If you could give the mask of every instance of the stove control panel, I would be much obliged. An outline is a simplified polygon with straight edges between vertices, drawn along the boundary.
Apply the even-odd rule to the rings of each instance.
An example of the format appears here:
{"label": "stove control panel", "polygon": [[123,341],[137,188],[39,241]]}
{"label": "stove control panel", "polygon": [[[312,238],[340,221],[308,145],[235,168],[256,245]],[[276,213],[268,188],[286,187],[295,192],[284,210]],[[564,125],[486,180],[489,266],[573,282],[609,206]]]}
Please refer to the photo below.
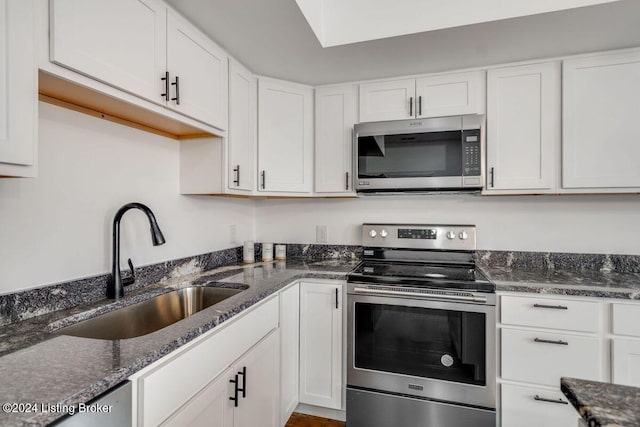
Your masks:
{"label": "stove control panel", "polygon": [[429,225],[407,224],[363,224],[362,231],[363,246],[375,247],[419,249],[458,250],[467,250],[471,251],[476,249],[476,234],[474,225]]}

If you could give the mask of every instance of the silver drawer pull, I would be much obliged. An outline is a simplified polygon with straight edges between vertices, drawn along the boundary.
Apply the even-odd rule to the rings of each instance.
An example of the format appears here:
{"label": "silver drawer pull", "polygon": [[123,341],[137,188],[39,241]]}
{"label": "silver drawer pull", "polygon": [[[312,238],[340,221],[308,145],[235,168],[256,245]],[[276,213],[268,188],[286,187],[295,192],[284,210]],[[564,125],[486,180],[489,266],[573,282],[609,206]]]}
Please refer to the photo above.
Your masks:
{"label": "silver drawer pull", "polygon": [[537,303],[532,306],[535,308],[542,308],[551,309],[568,310],[568,308],[567,306],[559,305],[553,305],[537,304]]}
{"label": "silver drawer pull", "polygon": [[568,343],[567,341],[559,340],[555,341],[551,340],[541,339],[536,337],[534,340],[535,342],[542,343],[554,344],[561,345],[568,345]]}
{"label": "silver drawer pull", "polygon": [[535,395],[534,400],[544,402],[560,404],[566,405],[569,403],[568,402],[562,399],[551,399],[538,396],[540,395]]}
{"label": "silver drawer pull", "polygon": [[401,296],[420,297],[432,299],[450,300],[459,301],[468,301],[473,302],[486,303],[486,298],[482,297],[453,295],[448,295],[421,293],[402,291],[393,291],[381,289],[372,289],[358,287],[354,288],[354,293],[369,294],[387,295],[394,296]]}

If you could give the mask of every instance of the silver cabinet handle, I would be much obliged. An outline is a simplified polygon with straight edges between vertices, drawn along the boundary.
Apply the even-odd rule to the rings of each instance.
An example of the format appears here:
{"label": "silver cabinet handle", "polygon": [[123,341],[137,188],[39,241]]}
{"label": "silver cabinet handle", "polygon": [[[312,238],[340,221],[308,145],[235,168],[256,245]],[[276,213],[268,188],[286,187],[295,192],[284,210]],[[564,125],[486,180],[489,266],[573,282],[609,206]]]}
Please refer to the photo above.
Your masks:
{"label": "silver cabinet handle", "polygon": [[240,180],[240,165],[238,165],[232,170],[236,173],[236,177],[234,181],[232,182],[238,186],[239,186]]}
{"label": "silver cabinet handle", "polygon": [[413,97],[410,97],[409,100],[409,105],[410,109],[409,114],[410,117],[413,117]]}
{"label": "silver cabinet handle", "polygon": [[169,87],[170,83],[169,78],[169,72],[165,70],[165,75],[161,79],[161,81],[164,81],[164,85],[165,87],[164,91],[165,92],[160,95],[168,102],[170,100]]}
{"label": "silver cabinet handle", "polygon": [[422,96],[419,96],[418,99],[418,116],[421,116],[422,114]]}
{"label": "silver cabinet handle", "polygon": [[338,297],[339,291],[337,287],[335,290],[335,299],[336,309],[340,308],[339,307],[339,302]]}
{"label": "silver cabinet handle", "polygon": [[568,343],[567,341],[559,340],[555,341],[551,340],[541,339],[536,337],[534,340],[534,342],[541,343],[553,344],[560,345],[568,345]]}
{"label": "silver cabinet handle", "polygon": [[170,99],[176,102],[176,105],[180,105],[179,83],[179,78],[177,75],[175,78],[175,82],[170,84],[173,86],[175,86],[175,97]]}
{"label": "silver cabinet handle", "polygon": [[490,170],[490,185],[493,189],[494,185],[494,167],[491,167]]}
{"label": "silver cabinet handle", "polygon": [[568,310],[568,308],[567,306],[559,305],[553,305],[537,304],[537,303],[532,306],[535,308],[555,309],[562,310]]}
{"label": "silver cabinet handle", "polygon": [[265,189],[266,181],[265,174],[266,176],[266,172],[264,169],[261,173],[261,178],[262,182],[261,185],[262,189]]}
{"label": "silver cabinet handle", "polygon": [[562,399],[551,399],[538,396],[540,395],[535,395],[534,400],[544,402],[560,404],[566,405],[569,403],[568,402]]}
{"label": "silver cabinet handle", "polygon": [[349,172],[346,172],[346,176],[345,187],[346,190],[349,190]]}

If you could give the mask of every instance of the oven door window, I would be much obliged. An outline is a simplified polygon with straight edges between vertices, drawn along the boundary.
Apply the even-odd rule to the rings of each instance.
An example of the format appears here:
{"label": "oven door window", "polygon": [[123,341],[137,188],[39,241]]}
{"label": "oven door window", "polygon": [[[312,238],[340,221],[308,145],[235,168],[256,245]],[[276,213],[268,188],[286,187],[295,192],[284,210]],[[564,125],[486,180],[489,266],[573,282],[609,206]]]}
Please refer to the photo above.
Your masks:
{"label": "oven door window", "polygon": [[441,132],[358,137],[358,178],[410,178],[462,176],[462,131],[443,131]]}
{"label": "oven door window", "polygon": [[354,333],[355,341],[354,363],[357,368],[477,385],[486,385],[485,334],[485,314],[480,313],[365,303],[355,303]]}

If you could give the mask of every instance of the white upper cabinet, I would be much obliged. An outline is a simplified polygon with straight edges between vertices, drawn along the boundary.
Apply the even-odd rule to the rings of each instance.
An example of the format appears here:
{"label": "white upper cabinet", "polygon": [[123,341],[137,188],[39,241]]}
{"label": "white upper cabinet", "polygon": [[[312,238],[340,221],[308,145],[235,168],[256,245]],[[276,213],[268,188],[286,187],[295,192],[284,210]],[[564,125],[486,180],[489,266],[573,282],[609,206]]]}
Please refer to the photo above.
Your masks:
{"label": "white upper cabinet", "polygon": [[563,64],[563,132],[562,155],[562,187],[569,189],[599,189],[598,191],[622,192],[626,191],[637,192],[640,187],[640,168],[637,163],[640,156],[640,121],[638,117],[640,110],[640,51],[613,53],[567,60]]}
{"label": "white upper cabinet", "polygon": [[226,54],[209,39],[198,31],[188,22],[171,11],[168,11],[167,24],[167,69],[169,73],[170,85],[168,106],[176,111],[221,129],[227,129],[228,93],[228,67]]}
{"label": "white upper cabinet", "polygon": [[484,75],[483,71],[470,72],[422,77],[416,80],[416,96],[415,113],[417,118],[434,117],[469,114],[484,113],[483,97]]}
{"label": "white upper cabinet", "polygon": [[559,149],[560,135],[560,62],[545,63],[488,70],[487,79],[487,174],[486,193],[504,194],[507,189],[511,193],[542,193],[555,191],[557,159],[556,154]]}
{"label": "white upper cabinet", "polygon": [[414,117],[413,102],[415,95],[415,79],[398,80],[360,84],[360,122],[365,122],[408,119]]}
{"label": "white upper cabinet", "polygon": [[169,9],[160,0],[51,0],[50,19],[51,30],[50,45],[50,58],[52,62],[114,87],[168,108],[203,123],[223,130],[227,130],[228,92],[228,67],[226,54],[192,25]]}
{"label": "white upper cabinet", "polygon": [[35,63],[34,10],[32,0],[0,0],[0,176],[23,177],[34,177],[37,173],[35,164],[37,153],[37,68]]}
{"label": "white upper cabinet", "polygon": [[352,162],[353,140],[353,128],[357,118],[356,104],[357,94],[357,87],[353,85],[343,85],[345,86],[322,87],[315,89],[316,114],[315,129],[316,134],[315,143],[315,192],[320,193],[353,193],[353,166]]}
{"label": "white upper cabinet", "polygon": [[484,71],[472,72],[427,76],[416,79],[410,79],[376,82],[360,84],[360,122],[383,121],[446,116],[466,114],[484,114]]}
{"label": "white upper cabinet", "polygon": [[312,189],[313,123],[313,88],[306,86],[272,79],[260,78],[258,84],[258,113],[259,117],[258,128],[258,191],[265,192],[310,193]]}
{"label": "white upper cabinet", "polygon": [[250,71],[234,61],[229,61],[229,127],[227,143],[228,157],[227,172],[228,178],[228,190],[251,191],[256,188],[255,173],[256,136],[257,92],[257,81]]}
{"label": "white upper cabinet", "polygon": [[163,103],[164,82],[160,81],[166,69],[166,8],[163,3],[157,0],[52,0],[50,3],[51,11],[50,61],[157,103]]}

